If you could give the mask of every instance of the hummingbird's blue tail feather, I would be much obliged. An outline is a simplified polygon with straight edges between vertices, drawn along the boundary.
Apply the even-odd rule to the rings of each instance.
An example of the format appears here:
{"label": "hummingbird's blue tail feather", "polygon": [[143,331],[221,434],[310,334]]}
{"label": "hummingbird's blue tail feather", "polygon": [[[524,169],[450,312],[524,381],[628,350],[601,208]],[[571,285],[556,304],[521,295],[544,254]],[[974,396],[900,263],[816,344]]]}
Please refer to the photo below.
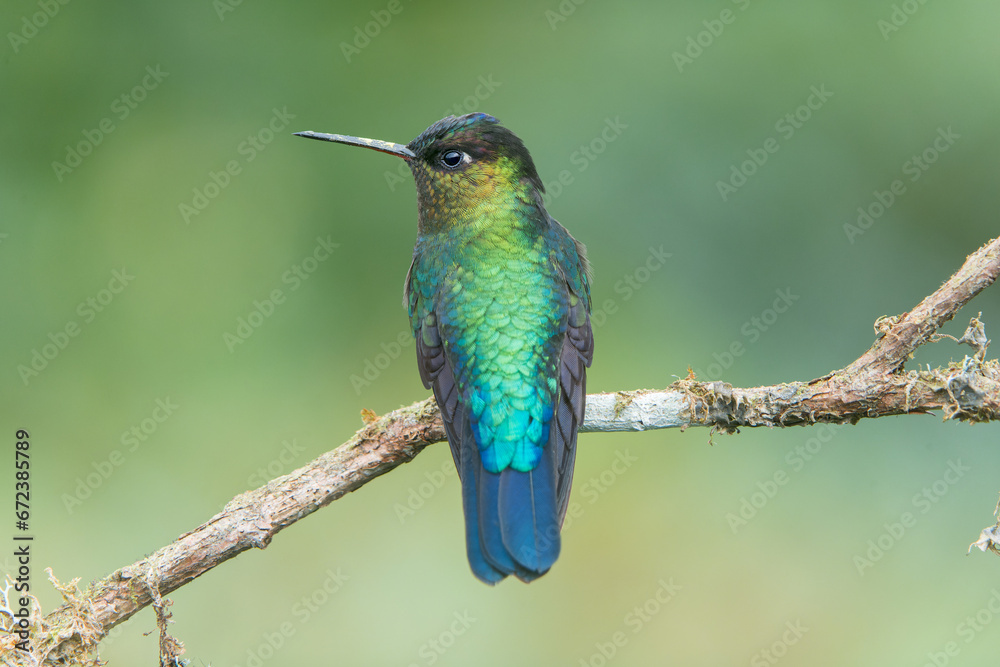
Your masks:
{"label": "hummingbird's blue tail feather", "polygon": [[525,581],[529,581],[547,572],[555,562],[560,552],[560,520],[556,489],[556,478],[553,463],[554,448],[546,447],[536,468],[528,472],[506,469],[499,476],[499,510],[502,541],[508,552],[521,568],[512,574]]}
{"label": "hummingbird's blue tail feather", "polygon": [[[532,472],[521,472],[511,469],[494,474],[483,467],[471,427],[464,424],[464,435],[461,439],[461,471],[468,557],[473,573],[484,582],[492,584],[512,574],[524,581],[531,581],[548,571],[558,556],[560,546],[558,504],[556,500],[555,479],[549,456],[543,455],[543,462]],[[460,405],[459,412],[466,412]]]}
{"label": "hummingbird's blue tail feather", "polygon": [[478,493],[478,524],[480,544],[486,558],[495,568],[506,574],[515,573],[520,566],[511,555],[503,540],[502,534],[503,520],[500,514],[500,482],[502,474],[490,473],[480,463],[476,472],[476,482]]}
{"label": "hummingbird's blue tail feather", "polygon": [[[489,493],[481,494],[480,488],[482,480],[480,479],[482,468],[466,409],[459,404],[456,411],[454,426],[460,426],[449,439],[459,441],[452,443],[453,453],[457,450],[460,456],[456,458],[462,489],[463,505],[466,527],[467,557],[474,575],[483,582],[492,585],[504,579],[511,570],[505,563],[497,562],[497,558],[488,558],[482,534],[483,524],[480,518],[484,511],[481,500],[481,495],[485,495],[485,502],[490,503]],[[492,526],[486,525],[486,531],[492,531]],[[454,438],[460,433],[460,437]]]}

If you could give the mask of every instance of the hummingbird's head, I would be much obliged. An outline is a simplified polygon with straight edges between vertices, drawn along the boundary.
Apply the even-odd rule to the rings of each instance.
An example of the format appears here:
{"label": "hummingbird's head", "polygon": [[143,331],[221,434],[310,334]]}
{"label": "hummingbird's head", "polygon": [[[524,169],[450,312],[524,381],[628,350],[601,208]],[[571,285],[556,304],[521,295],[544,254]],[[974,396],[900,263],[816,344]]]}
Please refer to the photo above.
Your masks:
{"label": "hummingbird's head", "polygon": [[482,113],[474,113],[457,117],[449,116],[433,124],[407,146],[416,155],[409,163],[416,182],[422,225],[439,226],[432,223],[460,222],[465,215],[477,217],[483,213],[480,207],[494,207],[508,203],[535,204],[544,188],[529,153],[521,140],[492,116]]}
{"label": "hummingbird's head", "polygon": [[449,116],[433,124],[407,145],[348,136],[308,132],[296,133],[302,136],[369,148],[401,157],[407,161],[416,180],[421,232],[446,231],[453,226],[467,222],[486,219],[494,212],[509,207],[542,207],[541,196],[544,188],[529,153],[521,140],[492,116],[484,113],[472,113],[460,116]]}

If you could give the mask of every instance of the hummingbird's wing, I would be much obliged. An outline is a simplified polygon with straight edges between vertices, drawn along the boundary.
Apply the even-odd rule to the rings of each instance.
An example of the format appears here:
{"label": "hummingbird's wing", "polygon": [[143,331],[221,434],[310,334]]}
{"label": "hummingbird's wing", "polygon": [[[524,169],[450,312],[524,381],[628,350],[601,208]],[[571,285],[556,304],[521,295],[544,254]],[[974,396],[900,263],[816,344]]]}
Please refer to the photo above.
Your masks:
{"label": "hummingbird's wing", "polygon": [[578,431],[584,420],[586,393],[586,369],[591,366],[594,349],[593,331],[590,319],[591,303],[590,288],[591,272],[584,245],[578,241],[556,220],[549,215],[549,220],[554,237],[554,244],[561,249],[553,264],[564,281],[567,298],[566,332],[560,355],[559,372],[559,394],[548,445],[555,455],[559,525],[561,526],[567,510],[573,475]]}
{"label": "hummingbird's wing", "polygon": [[429,389],[433,388],[434,394],[440,409],[454,460],[458,466],[461,456],[456,444],[461,440],[453,436],[464,431],[464,416],[457,413],[459,393],[452,370],[448,366],[442,341],[438,328],[438,319],[433,309],[428,305],[429,299],[419,299],[419,289],[414,289],[413,272],[416,257],[408,272],[405,280],[404,305],[408,309],[416,345],[418,368],[423,385]]}
{"label": "hummingbird's wing", "polygon": [[584,420],[586,393],[586,370],[592,363],[594,343],[589,311],[589,294],[576,294],[568,281],[566,286],[571,295],[571,305],[568,316],[566,333],[561,352],[559,370],[559,381],[560,395],[550,433],[549,445],[555,457],[557,484],[558,514],[560,527],[566,514],[572,481],[578,431]]}

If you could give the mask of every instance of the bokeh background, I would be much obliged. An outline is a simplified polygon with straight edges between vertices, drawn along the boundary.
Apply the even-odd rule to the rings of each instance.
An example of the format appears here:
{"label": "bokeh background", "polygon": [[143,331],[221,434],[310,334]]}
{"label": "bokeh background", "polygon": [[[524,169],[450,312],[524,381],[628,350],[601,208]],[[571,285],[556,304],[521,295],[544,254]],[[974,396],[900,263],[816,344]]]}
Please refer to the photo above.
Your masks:
{"label": "bokeh background", "polygon": [[[12,0],[0,7],[0,189],[0,305],[4,317],[0,367],[0,412],[8,448],[16,428],[30,429],[33,446],[34,588],[47,610],[59,603],[42,570],[85,583],[152,552],[212,516],[234,495],[295,468],[342,442],[361,425],[361,408],[383,413],[424,397],[399,300],[415,233],[415,194],[402,165],[386,155],[297,139],[290,133],[311,128],[406,142],[447,112],[490,111],[525,140],[549,189],[549,210],[590,248],[600,320],[590,391],[666,386],[692,366],[703,377],[747,385],[813,378],[848,363],[871,345],[875,318],[906,311],[948,277],[974,249],[998,233],[999,6],[974,2],[582,2],[432,3],[407,0],[325,3],[244,1],[59,3]],[[244,554],[173,594],[174,632],[195,664],[226,666],[323,664],[476,665],[860,665],[985,664],[996,657],[1000,560],[965,548],[993,518],[1000,465],[997,429],[911,415],[834,429],[763,430],[713,438],[704,430],[582,436],[574,495],[580,511],[565,530],[563,554],[553,571],[529,587],[512,580],[492,590],[475,581],[466,565],[458,483],[444,444],[285,531],[265,550]],[[153,614],[148,609],[117,630],[101,651],[113,665],[152,664],[157,649]],[[944,330],[957,335],[980,309],[990,334],[1000,326],[1000,288],[993,287]],[[898,179],[905,190],[859,234],[846,229]],[[960,360],[970,349],[943,342],[921,349],[910,365]],[[24,372],[47,344],[50,355],[37,375]],[[249,337],[228,340],[256,309]],[[743,167],[772,138],[766,162]],[[901,536],[894,526],[906,511],[914,517]],[[319,239],[338,246],[318,262]]]}

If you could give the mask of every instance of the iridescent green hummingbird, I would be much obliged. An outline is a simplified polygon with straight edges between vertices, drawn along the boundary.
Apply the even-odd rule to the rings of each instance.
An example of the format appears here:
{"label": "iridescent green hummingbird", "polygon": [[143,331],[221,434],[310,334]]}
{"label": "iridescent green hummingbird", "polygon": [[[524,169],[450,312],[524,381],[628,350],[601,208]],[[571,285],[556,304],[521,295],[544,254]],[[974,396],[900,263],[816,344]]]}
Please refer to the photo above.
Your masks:
{"label": "iridescent green hummingbird", "polygon": [[415,177],[418,201],[418,233],[411,266],[405,280],[404,297],[416,343],[418,367],[424,386],[433,388],[462,485],[468,559],[475,577],[491,585],[511,574],[528,582],[548,572],[560,553],[560,530],[570,494],[578,429],[584,418],[587,368],[592,362],[593,340],[590,318],[590,275],[584,247],[547,213],[542,200],[543,185],[524,143],[489,114],[475,113],[439,120],[406,145],[342,135],[301,131],[298,136],[375,149],[405,159]]}

